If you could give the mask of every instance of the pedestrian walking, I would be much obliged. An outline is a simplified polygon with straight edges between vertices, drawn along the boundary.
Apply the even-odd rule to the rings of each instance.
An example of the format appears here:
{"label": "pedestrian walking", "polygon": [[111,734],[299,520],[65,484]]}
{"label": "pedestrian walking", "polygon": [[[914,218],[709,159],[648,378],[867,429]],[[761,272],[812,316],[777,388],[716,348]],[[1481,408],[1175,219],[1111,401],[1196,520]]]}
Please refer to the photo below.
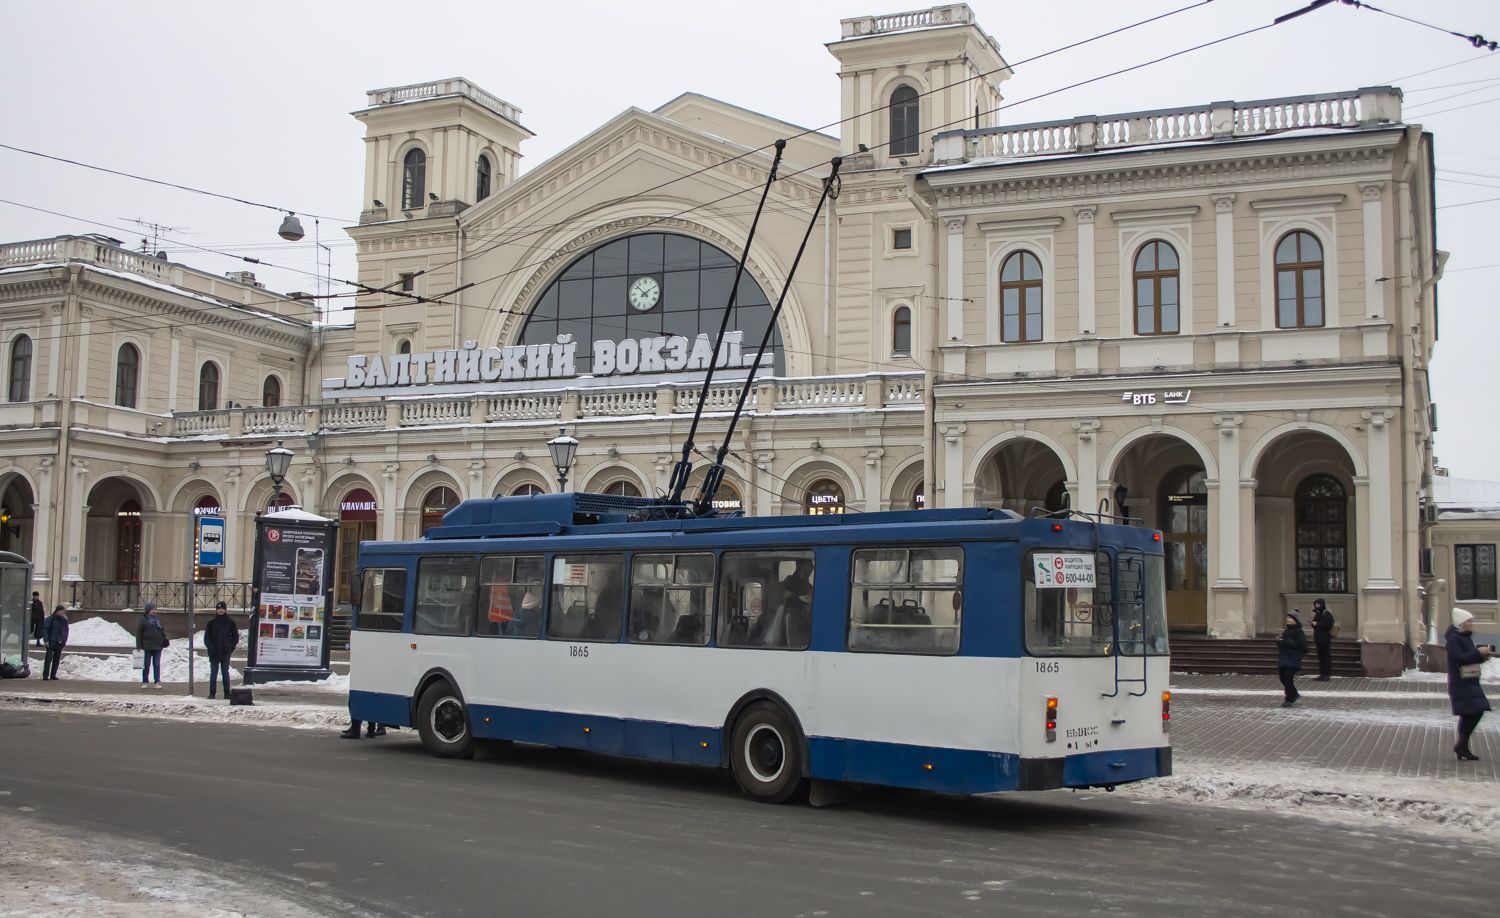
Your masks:
{"label": "pedestrian walking", "polygon": [[1292,707],[1301,696],[1294,683],[1296,674],[1301,668],[1303,658],[1307,651],[1307,639],[1297,609],[1287,615],[1285,631],[1276,639],[1278,650],[1278,668],[1280,680],[1284,690],[1284,698],[1283,707]]}
{"label": "pedestrian walking", "polygon": [[57,671],[63,651],[67,643],[69,634],[69,622],[66,615],[66,607],[60,603],[45,621],[42,632],[43,641],[46,647],[42,673],[42,681],[57,680]]}
{"label": "pedestrian walking", "polygon": [[236,623],[227,613],[227,605],[223,600],[216,605],[214,618],[208,623],[204,636],[204,644],[209,656],[210,672],[208,699],[216,698],[217,680],[221,675],[225,698],[229,698],[230,686],[229,665],[232,652],[238,645],[240,639],[239,630]]}
{"label": "pedestrian walking", "polygon": [[1454,608],[1452,612],[1452,623],[1445,633],[1445,642],[1448,664],[1448,688],[1452,713],[1458,717],[1458,740],[1453,749],[1459,761],[1478,761],[1479,757],[1470,749],[1470,739],[1483,716],[1491,707],[1481,684],[1481,666],[1493,656],[1493,647],[1476,647],[1472,634],[1473,615],[1465,610]]}
{"label": "pedestrian walking", "polygon": [[31,598],[30,609],[31,631],[37,646],[43,646],[42,629],[46,615],[44,606],[38,592],[34,591]]}
{"label": "pedestrian walking", "polygon": [[148,676],[154,672],[154,687],[160,690],[160,660],[162,650],[169,645],[162,623],[156,613],[156,604],[148,602],[144,608],[143,615],[137,627],[136,648],[143,651],[142,688],[148,684]]}
{"label": "pedestrian walking", "polygon": [[1331,641],[1338,627],[1335,619],[1327,609],[1323,598],[1314,599],[1312,620],[1314,644],[1318,661],[1319,673],[1316,681],[1330,681],[1332,668],[1331,653]]}

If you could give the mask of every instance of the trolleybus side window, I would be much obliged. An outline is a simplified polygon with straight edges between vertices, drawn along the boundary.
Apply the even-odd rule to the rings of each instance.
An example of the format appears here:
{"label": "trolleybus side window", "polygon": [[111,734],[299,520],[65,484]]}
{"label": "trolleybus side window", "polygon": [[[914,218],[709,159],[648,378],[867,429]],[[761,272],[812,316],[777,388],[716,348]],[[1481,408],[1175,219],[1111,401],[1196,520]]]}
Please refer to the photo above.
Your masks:
{"label": "trolleybus side window", "polygon": [[363,571],[363,590],[357,614],[356,626],[358,630],[383,631],[401,631],[404,625],[407,573],[405,569],[382,569],[368,568]]}
{"label": "trolleybus side window", "polygon": [[1025,618],[1025,639],[1028,652],[1038,656],[1100,656],[1110,654],[1114,639],[1114,612],[1111,602],[1109,556],[1105,553],[1039,549],[1028,553],[1028,567],[1024,574]]}
{"label": "trolleybus side window", "polygon": [[548,639],[565,640],[618,642],[621,634],[623,615],[625,559],[623,555],[556,555],[552,561],[551,600],[547,628]]}
{"label": "trolleybus side window", "polygon": [[714,593],[714,556],[711,552],[688,554],[637,554],[632,557],[631,583],[628,636],[632,642],[703,646],[707,644]]}
{"label": "trolleybus side window", "polygon": [[1119,649],[1123,655],[1165,655],[1169,652],[1164,597],[1164,557],[1127,549],[1120,551],[1116,562],[1119,603]]}
{"label": "trolleybus side window", "polygon": [[764,551],[726,552],[721,557],[719,646],[805,650],[810,645],[815,562],[813,551]]}
{"label": "trolleybus side window", "polygon": [[541,634],[546,563],[543,555],[529,556],[491,556],[483,559],[480,566],[480,602],[478,618],[475,635],[535,638]]}
{"label": "trolleybus side window", "polygon": [[863,549],[853,552],[853,579],[850,600],[847,646],[852,651],[936,654],[955,654],[959,648],[963,587],[963,552],[958,546],[926,549]]}
{"label": "trolleybus side window", "polygon": [[418,562],[413,624],[413,633],[435,635],[469,635],[472,631],[478,592],[478,559],[473,557],[424,557]]}

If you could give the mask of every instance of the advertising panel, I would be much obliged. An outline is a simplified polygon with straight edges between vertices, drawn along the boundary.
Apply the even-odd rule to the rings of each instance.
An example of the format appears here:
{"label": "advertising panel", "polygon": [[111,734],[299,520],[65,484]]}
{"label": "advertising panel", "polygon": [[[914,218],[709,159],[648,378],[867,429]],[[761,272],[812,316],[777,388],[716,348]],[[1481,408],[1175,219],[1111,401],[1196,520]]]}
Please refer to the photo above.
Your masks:
{"label": "advertising panel", "polygon": [[331,555],[330,529],[326,527],[306,528],[268,522],[262,525],[257,613],[255,634],[256,664],[262,666],[319,668],[323,661],[329,610],[326,604]]}

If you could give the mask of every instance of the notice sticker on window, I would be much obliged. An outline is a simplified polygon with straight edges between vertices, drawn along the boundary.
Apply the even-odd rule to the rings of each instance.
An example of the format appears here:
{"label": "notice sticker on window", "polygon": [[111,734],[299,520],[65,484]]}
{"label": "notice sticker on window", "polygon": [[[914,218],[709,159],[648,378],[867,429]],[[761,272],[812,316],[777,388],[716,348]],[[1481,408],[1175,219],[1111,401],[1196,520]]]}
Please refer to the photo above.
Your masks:
{"label": "notice sticker on window", "polygon": [[1035,586],[1040,589],[1085,588],[1093,589],[1096,585],[1095,560],[1093,554],[1077,553],[1039,553],[1033,554],[1034,576]]}

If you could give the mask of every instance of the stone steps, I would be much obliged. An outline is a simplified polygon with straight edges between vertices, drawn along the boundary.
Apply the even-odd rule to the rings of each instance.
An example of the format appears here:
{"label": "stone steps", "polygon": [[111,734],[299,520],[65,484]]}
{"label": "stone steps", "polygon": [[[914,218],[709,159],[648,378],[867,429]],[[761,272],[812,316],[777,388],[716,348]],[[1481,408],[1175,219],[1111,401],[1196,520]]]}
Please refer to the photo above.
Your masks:
{"label": "stone steps", "polygon": [[[1171,653],[1171,667],[1174,672],[1217,674],[1231,673],[1254,674],[1277,672],[1277,650],[1274,638],[1238,639],[1217,639],[1174,635],[1170,637]],[[1356,677],[1364,675],[1359,642],[1335,640],[1332,644],[1333,675]],[[1317,659],[1310,640],[1309,651],[1304,659],[1302,673],[1316,675]]]}

